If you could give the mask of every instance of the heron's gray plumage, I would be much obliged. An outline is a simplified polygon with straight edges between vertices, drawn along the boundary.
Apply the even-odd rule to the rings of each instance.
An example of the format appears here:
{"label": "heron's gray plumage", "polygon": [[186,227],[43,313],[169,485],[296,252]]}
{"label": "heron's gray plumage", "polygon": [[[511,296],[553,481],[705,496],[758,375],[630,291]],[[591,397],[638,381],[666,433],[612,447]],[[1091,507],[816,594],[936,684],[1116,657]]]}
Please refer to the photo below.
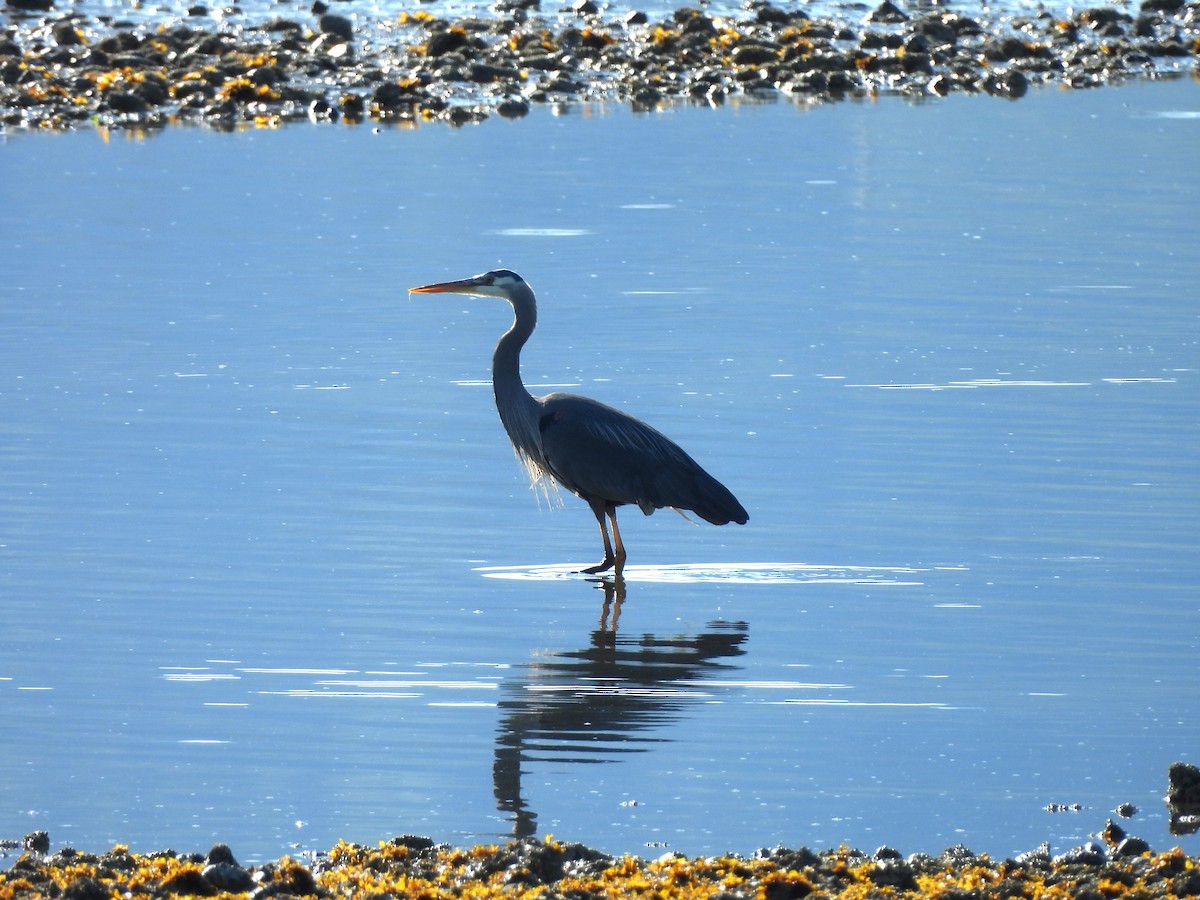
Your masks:
{"label": "heron's gray plumage", "polygon": [[[493,356],[493,387],[499,416],[520,461],[525,465],[533,482],[557,483],[588,502],[599,522],[605,547],[605,561],[588,572],[623,566],[625,553],[616,522],[616,506],[635,504],[647,515],[665,506],[693,512],[712,524],[745,523],[749,516],[733,494],[662,433],[620,410],[582,396],[556,392],[540,398],[530,395],[520,378],[520,351],[536,328],[537,310],[534,292],[522,278],[507,270],[496,270],[472,278],[411,289],[415,292],[451,292],[503,297],[514,309],[514,322],[497,343]],[[611,547],[604,520],[606,514],[612,523],[617,550]]]}

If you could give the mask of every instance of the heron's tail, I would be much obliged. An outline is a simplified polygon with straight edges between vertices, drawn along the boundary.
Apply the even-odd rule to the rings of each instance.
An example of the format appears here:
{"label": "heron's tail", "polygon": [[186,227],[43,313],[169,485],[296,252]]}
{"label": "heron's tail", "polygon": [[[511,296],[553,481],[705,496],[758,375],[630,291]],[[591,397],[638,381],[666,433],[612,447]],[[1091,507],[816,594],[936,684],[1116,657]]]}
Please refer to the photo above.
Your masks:
{"label": "heron's tail", "polygon": [[748,520],[748,514],[736,497],[722,484],[697,465],[693,464],[694,468],[686,472],[670,471],[665,478],[659,480],[654,491],[654,502],[643,506],[643,511],[650,512],[655,507],[670,507],[693,512],[704,520],[716,525],[722,525],[732,522],[744,525]]}
{"label": "heron's tail", "polygon": [[704,478],[697,478],[697,503],[688,508],[705,520],[715,525],[723,525],[733,522],[740,525],[748,522],[748,514],[742,505],[726,487],[706,473],[702,473]]}

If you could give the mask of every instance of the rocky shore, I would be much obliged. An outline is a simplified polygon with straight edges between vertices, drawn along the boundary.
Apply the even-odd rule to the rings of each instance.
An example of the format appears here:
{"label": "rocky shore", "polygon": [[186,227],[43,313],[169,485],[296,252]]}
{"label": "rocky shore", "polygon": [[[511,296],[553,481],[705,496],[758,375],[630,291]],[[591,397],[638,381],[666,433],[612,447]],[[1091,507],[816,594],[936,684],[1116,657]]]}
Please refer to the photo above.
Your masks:
{"label": "rocky shore", "polygon": [[[651,900],[797,900],[808,896],[836,898],[899,897],[969,900],[976,898],[1200,898],[1200,860],[1176,848],[1160,853],[1110,819],[1094,840],[1054,856],[1046,846],[1000,861],[956,845],[935,856],[918,853],[907,857],[886,846],[869,855],[857,850],[762,849],[747,857],[734,855],[694,858],[671,852],[649,861],[632,855],[612,856],[577,843],[529,839],[458,849],[424,837],[402,836],[370,847],[342,842],[327,852],[313,852],[260,865],[243,867],[226,844],[214,845],[206,855],[162,851],[141,856],[120,845],[98,855],[65,847],[53,852],[47,832],[28,833],[22,841],[0,841],[0,850],[23,850],[7,871],[0,871],[0,899],[107,900],[117,897],[322,897],[370,900],[404,897],[414,900],[611,900],[624,897]],[[1178,761],[1169,767],[1167,801],[1173,835],[1194,834],[1200,827],[1200,768]],[[1116,807],[1116,816],[1127,819],[1138,812],[1131,803]]]}
{"label": "rocky shore", "polygon": [[910,9],[885,0],[873,10],[815,19],[794,6],[751,0],[741,15],[725,17],[687,6],[658,22],[637,11],[615,18],[599,11],[593,0],[576,0],[569,9],[543,13],[537,0],[498,0],[490,16],[447,21],[420,10],[381,20],[332,11],[320,0],[301,14],[250,21],[234,7],[216,11],[195,4],[184,17],[138,22],[55,9],[49,0],[7,0],[0,23],[0,128],[64,129],[90,125],[151,129],[179,122],[200,122],[215,127],[271,126],[293,120],[399,123],[435,120],[465,125],[493,114],[520,118],[535,104],[568,104],[587,101],[621,102],[643,111],[672,102],[722,103],[733,97],[815,103],[882,94],[938,96],[956,92],[982,92],[1015,100],[1042,83],[1085,89],[1132,78],[1196,77],[1200,46],[1200,1],[1146,0],[1133,12],[1112,5],[1083,8],[1068,15],[982,16],[926,3]]}
{"label": "rocky shore", "polygon": [[99,856],[65,849],[49,855],[44,833],[27,837],[41,846],[27,851],[0,878],[0,898],[55,898],[59,900],[107,900],[114,897],[266,897],[411,898],[521,898],[527,900],[601,900],[607,898],[790,900],[806,897],[1042,898],[1193,897],[1200,895],[1200,860],[1177,849],[1155,854],[1139,839],[1120,836],[1105,832],[1105,844],[1091,843],[1053,857],[1045,847],[1001,862],[954,846],[938,856],[914,855],[906,858],[886,846],[869,855],[847,848],[817,852],[778,848],[741,856],[690,858],[670,853],[650,862],[633,856],[612,857],[579,844],[528,840],[461,850],[413,836],[398,837],[372,848],[341,843],[328,852],[243,868],[227,845],[216,845],[205,855],[182,855],[169,851],[139,856],[120,845]]}

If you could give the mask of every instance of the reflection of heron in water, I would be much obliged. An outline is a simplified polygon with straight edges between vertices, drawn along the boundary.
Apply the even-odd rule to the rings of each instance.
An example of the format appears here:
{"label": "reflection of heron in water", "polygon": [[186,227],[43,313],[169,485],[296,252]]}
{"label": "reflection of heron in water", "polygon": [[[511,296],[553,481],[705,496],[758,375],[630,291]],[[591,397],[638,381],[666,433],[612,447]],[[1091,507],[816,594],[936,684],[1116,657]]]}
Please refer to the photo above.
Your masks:
{"label": "reflection of heron in water", "polygon": [[590,645],[582,650],[555,653],[524,666],[522,678],[504,684],[493,774],[494,790],[499,810],[512,816],[514,837],[527,837],[536,834],[536,814],[526,806],[520,784],[527,763],[546,762],[589,764],[614,762],[624,755],[649,749],[652,744],[670,740],[664,730],[691,708],[712,696],[699,687],[677,683],[700,681],[740,667],[725,661],[743,654],[748,628],[744,622],[709,622],[702,633],[660,637],[653,635],[622,637],[603,627],[592,633]]}
{"label": "reflection of heron in water", "polygon": [[[749,515],[732,493],[696,463],[684,450],[660,432],[630,415],[586,397],[562,393],[533,398],[520,378],[519,353],[536,326],[537,312],[534,292],[522,278],[509,270],[497,270],[466,279],[411,288],[410,292],[471,294],[504,298],[514,309],[514,323],[497,343],[493,358],[493,387],[500,418],[515,450],[533,480],[561,484],[588,503],[600,525],[605,555],[602,562],[583,571],[593,574],[614,568],[619,575],[627,556],[617,525],[616,508],[634,503],[648,516],[660,507],[691,511],[712,524],[746,523]],[[612,525],[613,543],[609,538],[605,516]]]}

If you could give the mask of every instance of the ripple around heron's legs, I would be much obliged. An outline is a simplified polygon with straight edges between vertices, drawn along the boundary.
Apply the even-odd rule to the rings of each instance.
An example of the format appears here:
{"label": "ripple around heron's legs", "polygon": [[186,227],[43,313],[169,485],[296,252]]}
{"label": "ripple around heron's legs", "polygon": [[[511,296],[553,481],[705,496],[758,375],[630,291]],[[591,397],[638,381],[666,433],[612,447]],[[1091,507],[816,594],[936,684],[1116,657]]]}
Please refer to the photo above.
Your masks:
{"label": "ripple around heron's legs", "polygon": [[[924,583],[923,576],[929,569],[912,567],[815,564],[792,562],[724,562],[660,565],[627,565],[622,573],[626,581],[650,583],[703,583],[707,582],[749,584],[834,584],[919,585]],[[592,579],[596,577],[579,572],[582,566],[574,564],[537,564],[520,566],[488,566],[475,569],[485,577],[519,580]]]}

